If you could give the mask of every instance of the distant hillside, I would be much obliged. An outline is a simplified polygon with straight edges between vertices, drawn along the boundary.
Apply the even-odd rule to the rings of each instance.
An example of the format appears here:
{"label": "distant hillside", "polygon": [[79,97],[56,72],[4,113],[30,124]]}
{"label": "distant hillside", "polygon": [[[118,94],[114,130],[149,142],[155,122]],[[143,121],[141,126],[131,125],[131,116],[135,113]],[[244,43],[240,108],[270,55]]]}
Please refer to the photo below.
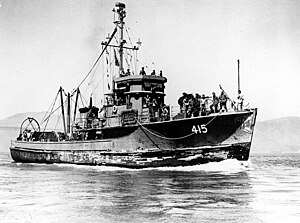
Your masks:
{"label": "distant hillside", "polygon": [[[46,114],[46,112],[28,112],[26,113],[22,113],[16,114],[0,121],[0,129],[9,127],[20,128],[21,125],[24,120],[29,117],[33,118],[37,120],[41,126],[41,128],[45,126],[46,122],[42,122]],[[57,115],[53,114],[49,120],[48,124],[47,125],[48,129],[57,129],[57,127],[60,131],[62,128],[62,122]],[[47,115],[46,118],[48,115],[47,113]]]}
{"label": "distant hillside", "polygon": [[277,119],[258,122],[255,127],[255,132],[253,142],[253,152],[267,152],[265,153],[274,152],[282,152],[286,153],[291,152],[300,152],[300,117],[285,117]]}
{"label": "distant hillside", "polygon": [[[258,122],[255,127],[253,142],[251,153],[283,153],[300,152],[300,117],[286,117],[277,119]],[[0,121],[0,144],[3,145],[3,144],[8,145],[11,139],[15,139],[18,135],[20,126],[23,120],[29,117],[34,117],[40,124],[46,112],[30,112],[28,113],[23,113],[14,115]],[[53,114],[48,124],[49,129],[55,129],[55,125],[57,130],[62,131],[62,125],[61,118],[59,122],[58,121],[59,117]]]}

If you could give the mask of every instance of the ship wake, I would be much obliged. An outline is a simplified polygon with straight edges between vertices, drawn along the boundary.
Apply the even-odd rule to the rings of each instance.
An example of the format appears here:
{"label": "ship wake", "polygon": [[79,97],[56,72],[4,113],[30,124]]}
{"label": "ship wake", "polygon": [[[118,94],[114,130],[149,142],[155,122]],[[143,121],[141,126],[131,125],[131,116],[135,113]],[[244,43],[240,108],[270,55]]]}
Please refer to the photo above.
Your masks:
{"label": "ship wake", "polygon": [[[134,172],[141,171],[177,171],[190,172],[195,171],[204,172],[202,171],[209,172],[217,172],[228,173],[241,172],[251,170],[253,169],[252,164],[250,160],[246,161],[239,161],[235,159],[230,159],[218,162],[213,162],[209,163],[190,166],[167,167],[159,167],[139,169],[133,169],[120,167],[102,166],[91,166],[71,164],[52,164],[58,167],[67,168],[81,169],[98,171],[102,172],[103,171],[136,171]],[[34,165],[42,165],[40,164],[31,164]]]}

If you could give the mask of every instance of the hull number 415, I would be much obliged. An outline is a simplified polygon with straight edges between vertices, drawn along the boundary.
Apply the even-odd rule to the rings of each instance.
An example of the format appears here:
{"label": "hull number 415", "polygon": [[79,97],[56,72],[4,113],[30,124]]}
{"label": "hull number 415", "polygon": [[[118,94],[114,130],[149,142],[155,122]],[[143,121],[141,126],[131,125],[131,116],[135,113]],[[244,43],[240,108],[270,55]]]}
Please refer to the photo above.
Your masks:
{"label": "hull number 415", "polygon": [[192,130],[192,132],[196,134],[201,133],[199,134],[203,133],[207,133],[208,131],[208,130],[205,124],[201,124],[203,125],[193,125]]}

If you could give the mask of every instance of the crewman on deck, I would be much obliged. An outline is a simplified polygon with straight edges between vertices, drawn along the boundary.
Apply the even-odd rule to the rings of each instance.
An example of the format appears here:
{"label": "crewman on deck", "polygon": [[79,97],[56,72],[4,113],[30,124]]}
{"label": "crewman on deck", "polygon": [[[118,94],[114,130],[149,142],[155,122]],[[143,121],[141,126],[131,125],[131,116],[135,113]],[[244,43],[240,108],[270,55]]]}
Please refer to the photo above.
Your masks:
{"label": "crewman on deck", "polygon": [[162,121],[170,120],[169,119],[169,111],[167,106],[165,104],[162,109],[162,115],[161,113]]}
{"label": "crewman on deck", "polygon": [[126,69],[128,70],[126,71],[125,76],[130,76],[130,69]]}
{"label": "crewman on deck", "polygon": [[206,97],[203,93],[200,99],[200,110],[201,116],[207,115],[206,114]]}
{"label": "crewman on deck", "polygon": [[155,74],[155,70],[153,70],[151,74],[153,76],[157,75]]}
{"label": "crewman on deck", "polygon": [[194,105],[194,97],[192,94],[190,95],[189,96],[187,108],[187,112],[186,110],[187,116],[188,118],[192,116],[193,115]]}
{"label": "crewman on deck", "polygon": [[220,105],[220,109],[222,112],[223,107],[227,113],[228,110],[227,107],[227,102],[228,98],[223,89],[220,96],[219,95]]}
{"label": "crewman on deck", "polygon": [[237,96],[238,102],[238,110],[243,110],[243,107],[244,95],[242,95],[241,90],[238,90],[238,98]]}
{"label": "crewman on deck", "polygon": [[145,98],[145,105],[146,107],[150,107],[151,105],[151,99],[148,93]]}
{"label": "crewman on deck", "polygon": [[146,75],[146,73],[144,69],[144,68],[143,66],[140,72],[140,75]]}
{"label": "crewman on deck", "polygon": [[183,102],[184,98],[188,97],[187,96],[187,93],[183,92],[181,98],[180,96],[178,100],[178,104],[180,107],[181,112],[182,112],[183,106]]}
{"label": "crewman on deck", "polygon": [[152,100],[152,109],[151,107],[152,111],[153,117],[157,122],[159,118],[160,107],[159,106],[158,99],[154,97]]}
{"label": "crewman on deck", "polygon": [[187,110],[189,105],[189,101],[187,96],[185,97],[184,97],[183,101],[182,112],[184,116],[185,119],[187,116]]}
{"label": "crewman on deck", "polygon": [[117,105],[123,105],[123,99],[120,97],[118,97],[117,101]]}
{"label": "crewman on deck", "polygon": [[120,72],[120,76],[123,77],[126,75],[123,68],[122,69]]}
{"label": "crewman on deck", "polygon": [[200,113],[200,98],[201,98],[199,94],[197,93],[196,92],[194,99],[194,104],[193,115],[194,117],[198,117]]}
{"label": "crewman on deck", "polygon": [[212,103],[210,107],[211,113],[217,113],[218,111],[219,99],[216,95],[215,92],[212,92]]}
{"label": "crewman on deck", "polygon": [[31,130],[27,130],[25,131],[24,132],[24,136],[26,136],[26,140],[25,138],[26,141],[31,141],[32,135],[32,134]]}
{"label": "crewman on deck", "polygon": [[157,108],[158,107],[158,103],[156,98],[153,98],[152,103],[153,108]]}

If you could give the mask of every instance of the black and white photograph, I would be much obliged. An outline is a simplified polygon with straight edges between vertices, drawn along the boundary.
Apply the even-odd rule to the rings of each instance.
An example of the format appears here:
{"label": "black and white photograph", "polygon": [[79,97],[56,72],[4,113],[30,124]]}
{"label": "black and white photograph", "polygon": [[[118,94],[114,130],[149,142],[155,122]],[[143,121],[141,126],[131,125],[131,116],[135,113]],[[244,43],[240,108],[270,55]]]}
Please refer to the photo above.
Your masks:
{"label": "black and white photograph", "polygon": [[62,0],[0,0],[0,223],[113,222],[202,223],[277,223],[300,223],[300,102],[299,97],[300,73],[300,1],[295,0]]}

